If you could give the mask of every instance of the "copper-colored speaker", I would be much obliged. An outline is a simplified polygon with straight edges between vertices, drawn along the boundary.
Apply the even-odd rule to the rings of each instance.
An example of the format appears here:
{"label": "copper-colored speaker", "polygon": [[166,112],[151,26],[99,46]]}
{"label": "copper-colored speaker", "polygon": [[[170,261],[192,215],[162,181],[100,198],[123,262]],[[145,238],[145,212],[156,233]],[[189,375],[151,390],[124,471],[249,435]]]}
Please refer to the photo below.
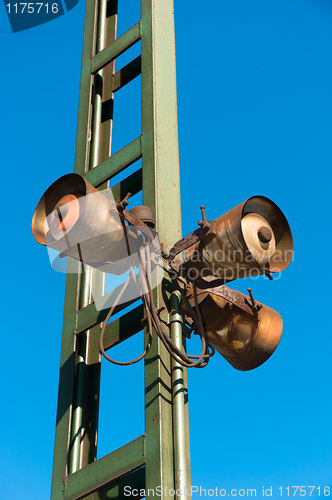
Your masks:
{"label": "copper-colored speaker", "polygon": [[[262,304],[257,307],[258,311],[253,311],[250,297],[224,286],[218,289],[225,290],[222,297],[216,288],[216,292],[199,290],[198,295],[199,306],[203,320],[206,336],[210,344],[235,368],[239,370],[251,370],[261,365],[272,355],[279,343],[282,334],[283,326],[282,319],[278,312]],[[226,298],[228,294],[232,302]],[[189,301],[193,304],[193,298]]]}
{"label": "copper-colored speaker", "polygon": [[260,196],[254,196],[239,205],[210,223],[211,229],[203,239],[186,249],[183,253],[183,258],[189,277],[193,279],[210,275],[222,278],[228,281],[239,278],[281,271],[285,269],[292,260],[293,252],[293,242],[290,227],[282,211],[270,199]]}
{"label": "copper-colored speaker", "polygon": [[[32,229],[33,235],[37,242],[59,251],[63,255],[69,256],[93,266],[101,268],[103,265],[116,262],[120,270],[116,274],[125,270],[121,268],[121,260],[137,251],[137,235],[124,224],[118,212],[114,201],[109,200],[78,174],[67,174],[56,181],[47,189],[37,205],[32,222]],[[110,272],[115,272],[113,267]]]}

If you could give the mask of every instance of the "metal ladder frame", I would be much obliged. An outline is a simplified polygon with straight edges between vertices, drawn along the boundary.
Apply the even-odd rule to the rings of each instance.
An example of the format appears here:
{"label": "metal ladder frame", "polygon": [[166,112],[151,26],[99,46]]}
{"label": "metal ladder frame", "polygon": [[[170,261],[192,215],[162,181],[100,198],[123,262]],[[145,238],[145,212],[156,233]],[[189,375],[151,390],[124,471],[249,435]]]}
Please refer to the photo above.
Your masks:
{"label": "metal ladder frame", "polygon": [[[174,25],[173,0],[141,0],[141,20],[120,37],[116,39],[117,0],[87,0],[84,35],[75,164],[75,171],[96,187],[103,187],[117,174],[142,157],[142,167],[112,188],[114,199],[119,202],[129,191],[133,194],[143,190],[143,204],[151,208],[163,248],[170,248],[181,236],[181,218],[177,118]],[[186,422],[185,445],[187,452],[180,471],[173,444],[174,432],[173,408],[175,395],[170,356],[156,335],[145,361],[145,434],[96,461],[101,359],[99,349],[100,323],[105,319],[108,309],[97,310],[96,303],[105,300],[103,274],[69,258],[65,300],[57,416],[51,500],[60,500],[122,498],[124,485],[146,490],[148,496],[155,496],[156,488],[168,492],[181,483],[190,487],[190,470],[188,404],[182,392],[179,407]],[[113,118],[113,103],[114,93],[141,73],[142,84],[142,134],[115,154],[110,155]],[[143,306],[139,305],[107,326],[104,341],[109,348],[142,330]],[[115,59],[140,40],[142,54],[115,74]],[[165,284],[155,290],[156,307],[165,306],[170,311],[170,304],[162,289]],[[181,371],[186,388],[186,368]],[[184,497],[184,492],[173,496]],[[181,323],[178,317],[177,332]]]}

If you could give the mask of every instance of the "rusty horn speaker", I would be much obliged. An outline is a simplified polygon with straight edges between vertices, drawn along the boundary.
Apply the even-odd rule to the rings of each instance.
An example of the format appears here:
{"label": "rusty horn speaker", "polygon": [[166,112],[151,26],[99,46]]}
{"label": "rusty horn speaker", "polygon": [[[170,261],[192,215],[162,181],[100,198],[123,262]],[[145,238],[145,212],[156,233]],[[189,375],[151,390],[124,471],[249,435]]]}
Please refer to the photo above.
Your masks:
{"label": "rusty horn speaker", "polygon": [[[210,275],[229,281],[240,278],[282,271],[288,266],[292,259],[293,251],[293,240],[289,225],[284,215],[277,205],[267,198],[260,196],[253,196],[217,219],[205,224],[205,236],[183,251],[183,259],[188,275],[191,280]],[[203,230],[199,229],[191,235]]]}
{"label": "rusty horn speaker", "polygon": [[[198,302],[204,325],[206,336],[209,342],[234,368],[243,371],[251,370],[263,364],[273,353],[278,345],[281,338],[283,327],[282,319],[278,312],[260,303],[253,303],[252,298],[229,288],[224,285],[208,291],[198,289]],[[194,304],[193,298],[189,297],[190,303]]]}
{"label": "rusty horn speaker", "polygon": [[[60,256],[69,256],[95,267],[117,274],[122,274],[126,269],[121,268],[121,259],[136,251],[136,244],[137,238],[122,221],[114,201],[109,200],[78,174],[67,174],[56,181],[47,189],[37,205],[32,222],[32,232],[36,242],[61,252]],[[118,265],[112,265],[115,261]],[[106,270],[102,267],[106,265]]]}

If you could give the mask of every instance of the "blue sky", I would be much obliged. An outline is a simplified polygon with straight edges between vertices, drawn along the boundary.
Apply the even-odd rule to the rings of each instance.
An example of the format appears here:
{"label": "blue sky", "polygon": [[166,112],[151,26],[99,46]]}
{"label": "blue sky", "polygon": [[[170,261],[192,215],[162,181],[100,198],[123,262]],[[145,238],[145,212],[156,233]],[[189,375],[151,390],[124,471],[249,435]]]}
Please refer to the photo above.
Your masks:
{"label": "blue sky", "polygon": [[[192,483],[207,489],[257,488],[257,497],[261,497],[262,488],[273,488],[273,497],[281,497],[278,488],[295,485],[322,487],[332,486],[330,362],[331,349],[328,266],[331,239],[329,234],[332,151],[332,2],[325,0],[244,0],[203,2],[175,0],[178,107],[183,236],[195,229],[200,216],[199,206],[205,204],[208,219],[215,218],[254,194],[267,196],[280,206],[292,227],[295,249],[294,261],[278,280],[240,280],[231,285],[242,292],[251,285],[256,299],[279,311],[285,323],[280,346],[266,364],[251,372],[238,372],[217,354],[206,369],[189,372],[189,389]],[[1,499],[43,500],[50,496],[65,278],[51,269],[46,250],[33,241],[30,226],[34,208],[44,190],[59,176],[73,172],[84,14],[83,0],[72,11],[45,25],[13,34],[3,5],[0,9],[0,37],[2,49],[1,106],[1,154],[4,227],[2,277],[4,287],[1,377],[2,397],[0,455]],[[143,391],[143,364],[119,369],[103,362],[99,447],[100,457],[144,432]],[[117,150],[140,134],[139,78],[118,94],[115,109],[113,149]],[[139,1],[121,2],[119,16],[119,35],[139,20]],[[120,360],[141,353],[142,339],[138,336],[116,352]],[[190,344],[190,352],[199,351],[195,338]],[[127,57],[137,56],[138,46]],[[310,497],[318,498],[317,487]],[[117,68],[126,62],[124,55]]]}

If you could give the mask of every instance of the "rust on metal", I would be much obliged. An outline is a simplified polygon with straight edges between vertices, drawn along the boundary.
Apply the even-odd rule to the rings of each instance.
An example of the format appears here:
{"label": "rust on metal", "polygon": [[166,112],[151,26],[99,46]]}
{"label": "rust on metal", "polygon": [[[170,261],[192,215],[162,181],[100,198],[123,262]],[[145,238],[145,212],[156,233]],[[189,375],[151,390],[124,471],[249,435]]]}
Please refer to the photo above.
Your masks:
{"label": "rust on metal", "polygon": [[198,224],[202,229],[206,229],[209,230],[211,226],[209,222],[207,220],[205,210],[205,206],[201,206],[200,208],[202,213],[202,220],[198,222]]}
{"label": "rust on metal", "polygon": [[[208,294],[212,294],[217,295],[223,298],[249,314],[255,315],[250,297],[248,297],[243,294],[224,285],[219,285],[219,286],[201,289],[202,288],[197,288],[198,301],[201,302]],[[187,287],[187,297],[191,306],[194,306],[194,295],[192,287]],[[260,308],[262,308],[262,304],[255,302],[256,305]]]}
{"label": "rust on metal", "polygon": [[155,223],[152,214],[151,209],[147,206],[141,205],[143,206],[138,206],[130,209],[129,212],[133,215],[139,219],[144,222],[144,224],[153,229],[154,229],[155,225]]}
{"label": "rust on metal", "polygon": [[170,251],[169,256],[169,260],[172,261],[177,255],[185,250],[190,247],[196,244],[208,235],[213,233],[213,221],[208,222],[209,228],[207,226],[201,227],[197,229],[188,235],[177,242],[175,244]]}
{"label": "rust on metal", "polygon": [[125,220],[134,226],[135,226],[146,236],[152,241],[154,237],[149,227],[131,211],[125,209],[121,212]]}
{"label": "rust on metal", "polygon": [[235,368],[242,371],[254,369],[264,363],[272,354],[278,345],[282,334],[283,325],[281,317],[278,312],[264,305],[254,316],[249,305],[250,298],[234,290],[222,291],[224,295],[229,294],[229,301],[214,290],[204,290],[203,297],[200,301],[199,305],[204,324],[207,339],[220,354]]}
{"label": "rust on metal", "polygon": [[129,203],[129,199],[132,195],[129,191],[124,198],[123,200],[118,203],[116,203],[117,210],[120,212],[121,212],[127,207]]}
{"label": "rust on metal", "polygon": [[251,288],[248,288],[247,290],[250,296],[251,302],[250,306],[254,314],[258,314],[259,310],[263,307],[262,305],[257,303],[254,298]]}
{"label": "rust on metal", "polygon": [[[262,196],[254,196],[213,221],[213,231],[207,231],[205,235],[199,234],[199,238],[196,231],[181,240],[171,250],[172,256],[183,250],[183,260],[188,272],[188,279],[193,280],[198,278],[212,275],[230,281],[240,278],[265,274],[270,277],[270,273],[284,270],[292,260],[293,252],[293,244],[292,235],[287,221],[281,210],[270,200]],[[186,246],[191,240],[193,245]],[[207,227],[202,220],[202,227]]]}

